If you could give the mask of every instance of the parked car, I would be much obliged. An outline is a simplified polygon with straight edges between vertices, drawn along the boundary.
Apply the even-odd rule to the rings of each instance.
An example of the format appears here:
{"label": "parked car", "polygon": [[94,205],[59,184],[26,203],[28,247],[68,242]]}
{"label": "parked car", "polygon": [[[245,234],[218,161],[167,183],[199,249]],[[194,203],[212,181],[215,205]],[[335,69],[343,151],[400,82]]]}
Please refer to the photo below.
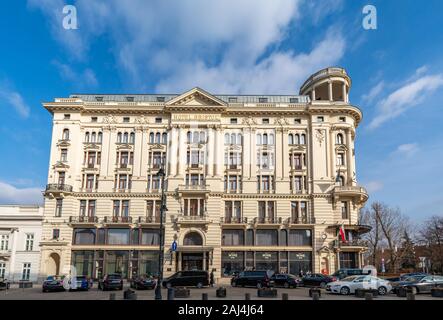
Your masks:
{"label": "parked car", "polygon": [[112,274],[106,274],[103,278],[99,279],[98,288],[99,289],[104,291],[106,290],[113,289],[122,290],[123,288],[123,279],[121,275],[122,274],[118,274],[114,273]]}
{"label": "parked car", "polygon": [[130,287],[138,290],[147,289],[154,289],[156,286],[157,281],[153,277],[149,277],[145,275],[141,275],[143,276],[137,276],[132,278],[130,282]]}
{"label": "parked car", "polygon": [[64,282],[64,276],[59,276],[56,275],[52,276],[48,276],[46,280],[45,279],[42,285],[42,292],[44,292],[65,291]]}
{"label": "parked car", "polygon": [[0,279],[0,290],[7,289],[11,288],[10,287],[10,283],[7,279],[1,278]]}
{"label": "parked car", "polygon": [[274,285],[276,287],[295,288],[301,283],[301,279],[299,277],[289,274],[273,274],[270,280]]}
{"label": "parked car", "polygon": [[400,287],[412,289],[416,293],[430,293],[433,288],[443,285],[443,276],[425,275],[416,275],[397,282],[392,282],[392,292],[397,293]]}
{"label": "parked car", "polygon": [[350,276],[365,275],[369,275],[370,273],[369,269],[366,273],[363,269],[355,268],[343,268],[338,270],[330,276],[337,278],[335,279],[340,280]]}
{"label": "parked car", "polygon": [[198,288],[209,285],[209,275],[208,271],[194,270],[192,271],[180,271],[167,278],[162,281],[162,286],[167,288],[171,287],[180,286],[194,286]]}
{"label": "parked car", "polygon": [[377,290],[379,295],[384,295],[390,292],[392,288],[391,284],[386,280],[372,276],[366,275],[359,276],[352,276],[345,278],[341,280],[330,283],[326,286],[326,291],[333,293],[338,293],[343,295],[354,294],[356,289],[373,289]]}
{"label": "parked car", "polygon": [[272,282],[267,271],[243,271],[238,274],[231,279],[231,284],[233,287],[240,286],[244,287],[246,286],[250,286],[258,288],[269,287],[273,285],[273,280]]}
{"label": "parked car", "polygon": [[75,277],[76,284],[74,288],[71,285],[70,291],[77,290],[82,290],[87,291],[90,289],[91,285],[90,279],[86,276],[84,276],[80,275]]}
{"label": "parked car", "polygon": [[307,275],[302,278],[302,284],[305,286],[311,286],[325,288],[327,284],[336,280],[336,279],[330,276],[319,273],[317,273],[313,274]]}

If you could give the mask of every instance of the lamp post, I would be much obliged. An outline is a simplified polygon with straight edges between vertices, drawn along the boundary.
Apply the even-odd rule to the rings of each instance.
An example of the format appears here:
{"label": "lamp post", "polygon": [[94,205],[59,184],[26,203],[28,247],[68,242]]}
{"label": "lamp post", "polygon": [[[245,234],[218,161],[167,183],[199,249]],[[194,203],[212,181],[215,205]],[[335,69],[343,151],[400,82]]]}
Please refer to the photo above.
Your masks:
{"label": "lamp post", "polygon": [[156,175],[161,179],[161,194],[160,217],[160,222],[159,245],[159,272],[156,289],[155,290],[155,300],[162,300],[162,296],[161,291],[163,277],[164,253],[164,228],[163,226],[164,212],[167,211],[166,205],[165,188],[165,175],[164,166],[162,166]]}

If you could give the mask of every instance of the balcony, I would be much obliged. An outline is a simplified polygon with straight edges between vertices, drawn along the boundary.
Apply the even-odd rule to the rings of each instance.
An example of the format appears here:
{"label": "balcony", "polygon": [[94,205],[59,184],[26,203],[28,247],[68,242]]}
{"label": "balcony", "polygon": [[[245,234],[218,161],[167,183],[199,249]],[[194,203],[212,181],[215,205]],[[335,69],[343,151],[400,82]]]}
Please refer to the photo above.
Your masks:
{"label": "balcony", "polygon": [[368,200],[368,194],[365,188],[364,188],[360,186],[335,186],[333,190],[333,198],[335,203],[341,199],[348,198],[353,198],[358,204],[362,204]]}
{"label": "balcony", "polygon": [[352,239],[354,240],[349,240],[345,242],[343,242],[340,240],[334,240],[333,243],[333,247],[336,248],[350,248],[348,249],[355,248],[360,248],[358,249],[367,248],[367,246],[368,246],[366,241],[359,239]]}
{"label": "balcony", "polygon": [[179,225],[204,225],[209,224],[209,220],[207,214],[203,215],[178,215],[175,222]]}
{"label": "balcony", "polygon": [[182,184],[178,186],[178,192],[182,194],[185,193],[195,194],[208,193],[210,192],[209,185],[201,184],[194,184],[196,185],[188,184]]}
{"label": "balcony", "polygon": [[220,223],[223,224],[247,224],[248,222],[248,221],[247,217],[221,217],[220,219]]}
{"label": "balcony", "polygon": [[257,217],[253,219],[254,224],[268,224],[266,225],[273,224],[281,224],[283,223],[283,219],[280,217]]}
{"label": "balcony", "polygon": [[47,184],[45,190],[45,194],[52,198],[53,197],[65,194],[68,194],[73,192],[73,188],[71,185],[63,184]]}
{"label": "balcony", "polygon": [[307,216],[303,216],[301,217],[291,217],[286,219],[285,223],[288,225],[298,225],[311,224],[315,224],[315,218],[312,218]]}
{"label": "balcony", "polygon": [[94,216],[70,216],[69,219],[69,223],[72,224],[93,224],[98,223],[98,217]]}
{"label": "balcony", "polygon": [[160,216],[158,215],[154,216],[142,216],[138,218],[138,223],[141,224],[159,224],[160,222]]}
{"label": "balcony", "polygon": [[5,250],[0,250],[0,257],[4,259],[9,259],[11,255],[11,249],[7,249]]}
{"label": "balcony", "polygon": [[127,224],[132,223],[132,217],[128,216],[113,216],[109,217],[104,217],[103,222],[109,224]]}

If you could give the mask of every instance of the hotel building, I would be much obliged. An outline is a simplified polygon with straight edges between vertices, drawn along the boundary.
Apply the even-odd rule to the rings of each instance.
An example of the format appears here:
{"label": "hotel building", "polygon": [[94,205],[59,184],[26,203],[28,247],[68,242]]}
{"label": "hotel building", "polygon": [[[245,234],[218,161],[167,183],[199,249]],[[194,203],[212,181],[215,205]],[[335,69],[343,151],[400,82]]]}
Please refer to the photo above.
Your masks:
{"label": "hotel building", "polygon": [[[299,270],[330,273],[341,267],[360,267],[363,262],[362,254],[367,249],[358,237],[369,229],[359,224],[359,210],[368,198],[367,191],[356,182],[355,147],[356,128],[362,119],[362,112],[349,102],[350,78],[343,68],[328,68],[311,75],[302,86],[298,95],[243,95],[213,94],[198,88],[179,94],[79,94],[42,104],[53,115],[53,129],[48,177],[45,195],[41,269],[44,274],[68,273],[72,264],[78,272],[95,278],[107,273],[120,272],[126,276],[158,272],[161,180],[157,173],[162,166],[166,172],[164,189],[166,193],[164,271],[166,276],[180,270],[202,269],[214,272],[217,278],[229,276],[235,271],[247,269],[268,270],[298,274]],[[341,242],[337,231],[343,224],[348,242]],[[175,241],[176,250],[170,249]]]}

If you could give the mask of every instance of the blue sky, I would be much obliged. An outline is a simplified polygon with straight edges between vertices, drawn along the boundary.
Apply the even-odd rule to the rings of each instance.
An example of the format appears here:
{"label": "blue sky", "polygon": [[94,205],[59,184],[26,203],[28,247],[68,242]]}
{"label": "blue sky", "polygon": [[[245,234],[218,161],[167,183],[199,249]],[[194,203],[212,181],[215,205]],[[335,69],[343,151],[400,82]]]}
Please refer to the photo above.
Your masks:
{"label": "blue sky", "polygon": [[[0,170],[0,203],[41,203],[41,191],[46,182],[51,131],[51,116],[40,103],[79,92],[124,93],[179,93],[197,85],[213,93],[294,94],[310,74],[326,66],[337,65],[345,67],[352,77],[351,102],[363,110],[364,120],[358,129],[356,153],[357,159],[357,178],[370,192],[370,201],[379,200],[398,207],[411,218],[421,221],[430,215],[443,215],[443,115],[441,103],[443,96],[443,33],[440,25],[443,2],[438,0],[421,3],[413,0],[395,1],[324,0],[320,1],[206,1],[202,0],[174,1],[157,1],[31,0],[0,2],[0,32],[3,46],[0,52],[0,114],[2,118],[0,145],[3,152]],[[73,4],[77,8],[78,30],[64,30],[62,9],[65,4]],[[362,9],[369,3],[377,8],[377,30],[364,30]]]}

